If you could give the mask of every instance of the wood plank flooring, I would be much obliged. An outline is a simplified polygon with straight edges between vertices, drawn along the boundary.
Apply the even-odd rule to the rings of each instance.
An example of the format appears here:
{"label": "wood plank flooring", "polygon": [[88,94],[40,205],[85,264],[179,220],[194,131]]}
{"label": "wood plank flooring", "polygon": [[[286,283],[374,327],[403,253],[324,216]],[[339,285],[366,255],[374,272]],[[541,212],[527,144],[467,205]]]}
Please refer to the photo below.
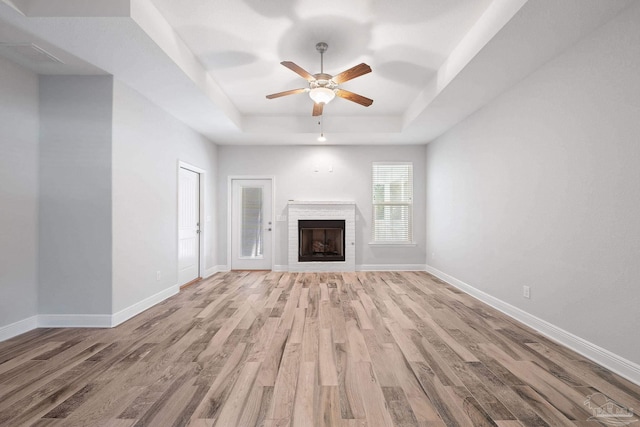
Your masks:
{"label": "wood plank flooring", "polygon": [[624,408],[640,408],[640,387],[556,344],[432,276],[423,272],[321,273],[229,272],[204,280],[114,329],[38,329],[0,344],[0,426],[271,426],[588,426],[600,424],[586,401],[610,398]]}

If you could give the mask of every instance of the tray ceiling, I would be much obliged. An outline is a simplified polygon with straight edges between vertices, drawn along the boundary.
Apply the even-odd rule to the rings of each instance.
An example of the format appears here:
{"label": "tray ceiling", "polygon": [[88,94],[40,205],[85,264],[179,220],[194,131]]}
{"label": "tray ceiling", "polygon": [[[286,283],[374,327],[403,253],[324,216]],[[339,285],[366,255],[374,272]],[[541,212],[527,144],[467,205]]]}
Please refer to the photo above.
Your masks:
{"label": "tray ceiling", "polygon": [[305,80],[278,63],[291,60],[312,73],[320,72],[320,57],[314,45],[321,40],[330,44],[324,58],[324,70],[333,75],[363,61],[371,66],[373,72],[342,84],[343,88],[375,100],[369,108],[339,98],[324,107],[323,129],[330,144],[416,144],[427,143],[622,10],[630,0],[535,0],[362,0],[346,1],[184,0],[93,0],[3,0],[0,4],[0,43],[35,44],[63,62],[59,64],[32,64],[4,55],[41,74],[110,74],[218,144],[317,144],[318,119],[311,117],[312,102],[305,93],[267,101],[264,95],[305,86]]}

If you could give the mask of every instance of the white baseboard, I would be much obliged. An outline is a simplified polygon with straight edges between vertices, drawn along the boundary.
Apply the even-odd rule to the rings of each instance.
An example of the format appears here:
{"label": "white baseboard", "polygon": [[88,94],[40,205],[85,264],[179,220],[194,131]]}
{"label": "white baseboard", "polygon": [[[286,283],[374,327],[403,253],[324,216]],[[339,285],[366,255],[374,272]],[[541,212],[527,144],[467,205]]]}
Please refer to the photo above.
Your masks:
{"label": "white baseboard", "polygon": [[203,279],[207,279],[217,273],[225,273],[229,271],[230,271],[229,266],[227,265],[215,265],[212,267],[207,269],[202,277]]}
{"label": "white baseboard", "polygon": [[207,269],[206,269],[202,275],[202,279],[207,279],[219,271],[217,269],[214,265],[214,267]]}
{"label": "white baseboard", "polygon": [[111,320],[112,316],[107,314],[100,315],[84,314],[40,314],[38,317],[38,323],[37,327],[48,328],[81,327],[79,328],[107,328],[111,327]]}
{"label": "white baseboard", "polygon": [[61,328],[65,327],[74,328],[108,328],[116,326],[172,296],[179,292],[179,286],[175,285],[162,291],[126,308],[112,315],[106,314],[102,315],[80,314],[42,314],[30,317],[6,326],[0,327],[0,342],[37,328]]}
{"label": "white baseboard", "polygon": [[[355,265],[355,271],[426,271],[426,264],[371,264],[369,265]],[[288,272],[289,270],[288,265],[274,265],[273,271],[280,272]]]}
{"label": "white baseboard", "polygon": [[426,264],[370,264],[368,265],[356,265],[356,271],[426,271]]}
{"label": "white baseboard", "polygon": [[[426,264],[372,264],[370,265],[355,265],[355,271],[426,271]],[[277,272],[289,272],[289,267],[285,264],[283,265],[274,265],[272,271]],[[220,269],[216,271],[218,272],[229,271],[229,269]],[[227,267],[225,266],[216,266],[219,267]]]}
{"label": "white baseboard", "polygon": [[229,271],[226,265],[217,265],[210,268],[205,271],[202,278],[206,279],[219,272],[224,272]]}
{"label": "white baseboard", "polygon": [[109,327],[114,327],[135,316],[170,297],[176,294],[180,291],[179,285],[174,285],[130,306],[110,316],[110,322]]}
{"label": "white baseboard", "polygon": [[0,342],[4,341],[34,329],[38,327],[38,316],[36,315],[21,320],[10,324],[5,326],[0,327]]}
{"label": "white baseboard", "polygon": [[216,273],[219,272],[228,272],[231,270],[229,266],[227,265],[216,265],[214,268],[216,269]]}
{"label": "white baseboard", "polygon": [[484,292],[447,274],[427,265],[426,271],[507,315],[524,324],[534,329],[543,335],[571,349],[636,384],[640,385],[640,365],[639,365],[550,323]]}

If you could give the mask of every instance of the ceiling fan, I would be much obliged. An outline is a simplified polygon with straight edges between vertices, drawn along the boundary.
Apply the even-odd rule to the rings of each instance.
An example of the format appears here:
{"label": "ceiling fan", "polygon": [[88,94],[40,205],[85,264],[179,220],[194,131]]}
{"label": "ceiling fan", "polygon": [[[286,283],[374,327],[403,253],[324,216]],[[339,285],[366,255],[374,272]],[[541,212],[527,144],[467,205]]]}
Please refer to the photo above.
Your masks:
{"label": "ceiling fan", "polygon": [[272,99],[284,96],[307,92],[314,102],[312,116],[318,116],[322,115],[324,106],[328,103],[336,96],[340,97],[367,107],[373,103],[373,100],[349,91],[339,88],[340,84],[368,73],[372,71],[369,65],[362,63],[340,73],[334,76],[324,73],[323,68],[323,56],[328,47],[327,43],[321,42],[316,44],[316,50],[321,54],[321,69],[320,73],[314,74],[310,73],[291,61],[284,61],[280,63],[309,81],[309,87],[290,90],[273,94],[267,95],[266,99]]}

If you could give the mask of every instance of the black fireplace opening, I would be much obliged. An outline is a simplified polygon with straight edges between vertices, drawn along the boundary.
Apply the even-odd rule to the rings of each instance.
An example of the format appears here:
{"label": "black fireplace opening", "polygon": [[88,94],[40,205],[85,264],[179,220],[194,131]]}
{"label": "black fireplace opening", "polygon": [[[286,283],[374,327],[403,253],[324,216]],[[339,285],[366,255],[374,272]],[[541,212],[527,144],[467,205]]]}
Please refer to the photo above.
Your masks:
{"label": "black fireplace opening", "polygon": [[299,251],[298,262],[326,262],[345,261],[345,220],[298,220],[299,244]]}

